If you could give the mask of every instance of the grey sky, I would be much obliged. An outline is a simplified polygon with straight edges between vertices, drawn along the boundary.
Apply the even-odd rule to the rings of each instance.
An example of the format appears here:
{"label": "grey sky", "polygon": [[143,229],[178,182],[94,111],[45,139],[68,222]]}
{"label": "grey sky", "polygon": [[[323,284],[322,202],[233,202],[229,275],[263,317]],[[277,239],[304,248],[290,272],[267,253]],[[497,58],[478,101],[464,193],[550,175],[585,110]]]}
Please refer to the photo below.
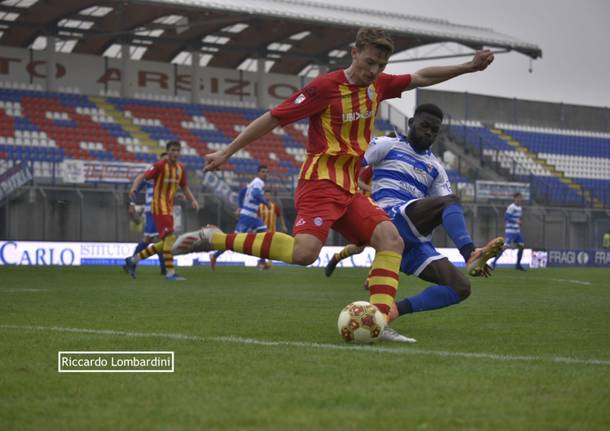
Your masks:
{"label": "grey sky", "polygon": [[[610,0],[584,0],[577,2],[570,0],[469,0],[375,0],[325,0],[328,3],[367,8],[378,7],[390,12],[394,11],[408,14],[445,19],[455,23],[487,27],[541,47],[544,56],[532,63],[533,73],[528,72],[529,58],[519,53],[499,54],[487,71],[461,77],[434,87],[440,89],[563,103],[610,107],[610,10]],[[405,63],[388,66],[387,73],[405,73],[433,65],[463,62],[467,59],[453,59]],[[395,104],[410,115],[415,100],[412,95],[403,96],[403,100]],[[447,51],[437,50],[429,55],[443,54]],[[426,54],[426,50],[420,50],[420,54]]]}

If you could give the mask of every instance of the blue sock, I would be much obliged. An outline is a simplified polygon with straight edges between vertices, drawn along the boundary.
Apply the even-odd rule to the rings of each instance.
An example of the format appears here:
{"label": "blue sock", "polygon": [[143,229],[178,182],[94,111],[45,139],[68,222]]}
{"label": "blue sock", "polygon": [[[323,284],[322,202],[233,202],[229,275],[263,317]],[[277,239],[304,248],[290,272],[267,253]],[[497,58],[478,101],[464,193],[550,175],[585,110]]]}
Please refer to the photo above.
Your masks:
{"label": "blue sock", "polygon": [[518,250],[517,257],[517,262],[516,266],[518,267],[521,266],[521,261],[523,254],[524,250],[525,249],[520,247]]}
{"label": "blue sock", "polygon": [[148,244],[142,240],[137,244],[137,245],[133,254],[134,255],[138,254],[138,253],[146,248]]}
{"label": "blue sock", "polygon": [[214,253],[214,257],[217,258],[225,252],[224,250],[222,251],[217,251]]}
{"label": "blue sock", "polygon": [[456,246],[460,251],[466,262],[474,250],[474,244],[467,230],[464,215],[463,207],[458,204],[451,204],[444,208],[442,215],[442,223],[445,230]]}
{"label": "blue sock", "polygon": [[459,303],[460,301],[459,297],[455,291],[448,286],[440,285],[435,285],[427,288],[418,294],[409,298],[404,299],[397,303],[397,308],[400,315],[417,312],[426,311],[447,307]]}
{"label": "blue sock", "polygon": [[158,253],[158,256],[161,274],[165,275],[167,273],[163,253],[162,251]]}
{"label": "blue sock", "polygon": [[496,265],[496,263],[503,253],[504,252],[504,248],[503,250],[501,250],[499,254],[495,257],[492,265],[494,268]]}

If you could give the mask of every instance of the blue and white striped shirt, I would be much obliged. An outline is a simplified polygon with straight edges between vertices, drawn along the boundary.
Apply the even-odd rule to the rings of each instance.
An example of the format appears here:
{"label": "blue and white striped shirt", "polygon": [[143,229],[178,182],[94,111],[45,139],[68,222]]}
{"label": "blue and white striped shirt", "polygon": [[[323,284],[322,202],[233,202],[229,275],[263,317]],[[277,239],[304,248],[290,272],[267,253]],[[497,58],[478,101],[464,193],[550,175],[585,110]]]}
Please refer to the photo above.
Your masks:
{"label": "blue and white striped shirt", "polygon": [[145,187],[145,200],[144,209],[145,213],[147,212],[151,212],[151,206],[153,198],[154,188],[154,180],[143,180],[136,192],[139,193]]}
{"label": "blue and white striped shirt", "polygon": [[249,217],[258,218],[257,211],[259,205],[263,203],[268,205],[268,201],[264,197],[264,181],[258,177],[255,177],[247,186],[246,191],[242,207],[241,208],[240,215],[248,216]]}
{"label": "blue and white striped shirt", "polygon": [[372,194],[373,200],[384,209],[405,203],[415,199],[438,196],[444,196],[452,193],[450,182],[444,168],[430,150],[420,153],[416,152],[412,147],[405,136],[400,135],[396,138],[388,137],[380,137],[373,140],[364,156],[364,165],[373,165]]}
{"label": "blue and white striped shirt", "polygon": [[508,207],[505,214],[505,234],[511,234],[520,233],[520,223],[522,215],[522,207],[515,204],[516,203],[511,203]]}

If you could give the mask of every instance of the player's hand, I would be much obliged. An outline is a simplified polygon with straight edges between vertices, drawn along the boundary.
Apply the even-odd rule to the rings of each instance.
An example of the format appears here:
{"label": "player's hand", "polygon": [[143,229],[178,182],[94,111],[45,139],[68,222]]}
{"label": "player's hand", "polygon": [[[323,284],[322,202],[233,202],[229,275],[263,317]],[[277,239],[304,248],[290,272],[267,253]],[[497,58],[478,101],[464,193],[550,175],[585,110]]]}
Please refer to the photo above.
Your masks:
{"label": "player's hand", "polygon": [[488,48],[483,50],[478,50],[475,54],[470,63],[473,71],[481,71],[486,69],[494,60],[494,54]]}
{"label": "player's hand", "polygon": [[131,188],[128,194],[129,197],[131,201],[135,201],[136,193],[136,191],[132,189]]}
{"label": "player's hand", "polygon": [[195,198],[191,203],[193,208],[197,211],[198,211],[200,207],[199,208],[199,204],[197,200]]}
{"label": "player's hand", "polygon": [[225,155],[223,151],[218,151],[213,153],[207,154],[205,157],[205,164],[203,170],[205,172],[217,170],[224,164],[229,157]]}

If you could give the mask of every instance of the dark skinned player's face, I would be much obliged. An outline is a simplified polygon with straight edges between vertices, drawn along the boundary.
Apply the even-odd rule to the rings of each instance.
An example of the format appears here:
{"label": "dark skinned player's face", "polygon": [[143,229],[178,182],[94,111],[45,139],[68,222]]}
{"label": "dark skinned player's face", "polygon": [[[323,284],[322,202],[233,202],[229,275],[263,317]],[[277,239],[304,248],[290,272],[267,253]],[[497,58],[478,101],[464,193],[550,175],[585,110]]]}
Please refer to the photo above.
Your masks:
{"label": "dark skinned player's face", "polygon": [[437,117],[426,112],[422,112],[417,114],[409,120],[409,131],[408,138],[413,147],[418,151],[423,151],[429,149],[438,135],[442,121]]}

